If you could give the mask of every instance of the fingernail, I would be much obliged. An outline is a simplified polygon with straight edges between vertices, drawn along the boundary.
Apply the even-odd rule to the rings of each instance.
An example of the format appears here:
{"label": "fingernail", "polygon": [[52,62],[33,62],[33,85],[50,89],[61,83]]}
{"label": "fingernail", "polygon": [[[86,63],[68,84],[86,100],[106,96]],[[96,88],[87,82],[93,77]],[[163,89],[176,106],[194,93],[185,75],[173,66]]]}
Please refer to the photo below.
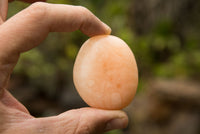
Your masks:
{"label": "fingernail", "polygon": [[126,127],[128,123],[127,119],[125,118],[119,118],[111,120],[106,124],[105,131],[107,131],[115,129],[121,129]]}
{"label": "fingernail", "polygon": [[112,31],[110,27],[106,24],[103,22],[103,24],[106,30],[106,33],[104,33],[108,35],[111,34],[111,30]]}

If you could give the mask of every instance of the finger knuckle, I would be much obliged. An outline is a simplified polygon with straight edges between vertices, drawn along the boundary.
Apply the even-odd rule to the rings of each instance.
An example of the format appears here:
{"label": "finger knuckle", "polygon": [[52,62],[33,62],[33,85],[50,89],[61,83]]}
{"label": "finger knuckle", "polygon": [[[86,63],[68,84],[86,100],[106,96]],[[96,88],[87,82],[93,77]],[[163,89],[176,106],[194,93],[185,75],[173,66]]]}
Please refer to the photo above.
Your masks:
{"label": "finger knuckle", "polygon": [[78,123],[76,124],[76,128],[74,132],[74,134],[91,134],[92,129],[90,124],[85,117],[85,115],[84,114],[80,114],[79,117]]}
{"label": "finger knuckle", "polygon": [[45,16],[46,12],[46,8],[47,8],[45,3],[43,2],[36,2],[34,3],[30,6],[29,7],[27,10],[27,12],[31,17],[36,18],[43,18]]}
{"label": "finger knuckle", "polygon": [[87,7],[81,6],[77,6],[78,10],[81,14],[81,16],[87,17],[92,15],[91,11],[86,8]]}
{"label": "finger knuckle", "polygon": [[82,19],[82,23],[80,27],[80,29],[83,33],[84,32],[88,31],[88,28],[93,25],[94,25],[94,21],[96,21],[96,17],[91,11],[86,8],[82,6],[78,6],[78,9],[80,10],[78,10],[80,14],[80,18]]}
{"label": "finger knuckle", "polygon": [[90,134],[91,133],[91,129],[89,125],[90,124],[85,123],[83,124],[84,123],[79,123],[79,126],[78,124],[77,129],[74,134]]}
{"label": "finger knuckle", "polygon": [[90,12],[86,7],[82,6],[77,6],[78,9],[82,12],[88,12],[86,13]]}

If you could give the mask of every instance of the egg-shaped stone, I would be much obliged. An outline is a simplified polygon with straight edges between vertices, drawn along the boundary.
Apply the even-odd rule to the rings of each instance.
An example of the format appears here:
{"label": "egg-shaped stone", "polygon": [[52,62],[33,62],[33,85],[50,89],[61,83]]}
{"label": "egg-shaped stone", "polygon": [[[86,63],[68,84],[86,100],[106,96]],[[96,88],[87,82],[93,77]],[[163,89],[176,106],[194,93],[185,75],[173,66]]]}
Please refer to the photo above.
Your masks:
{"label": "egg-shaped stone", "polygon": [[73,71],[73,78],[75,86],[79,94],[82,98],[89,106],[97,108],[104,109],[114,110],[121,109],[127,106],[133,99],[135,95],[138,83],[138,71],[136,61],[134,56],[131,50],[127,44],[122,40],[116,36],[108,35],[101,35],[92,37],[85,42],[80,49],[76,58]]}

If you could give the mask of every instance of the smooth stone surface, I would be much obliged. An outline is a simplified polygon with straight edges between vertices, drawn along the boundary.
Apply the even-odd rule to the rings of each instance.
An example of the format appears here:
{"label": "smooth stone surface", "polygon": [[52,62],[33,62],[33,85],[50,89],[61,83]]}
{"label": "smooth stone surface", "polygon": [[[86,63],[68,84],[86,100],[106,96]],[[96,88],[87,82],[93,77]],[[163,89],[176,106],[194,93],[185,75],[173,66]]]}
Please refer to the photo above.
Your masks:
{"label": "smooth stone surface", "polygon": [[74,65],[73,76],[75,86],[78,92],[82,98],[86,103],[92,107],[103,109],[108,109],[112,110],[121,109],[127,106],[131,102],[135,95],[138,83],[138,73],[137,66],[134,55],[128,46],[124,41],[117,37],[110,35],[99,35],[101,36],[96,36],[89,39],[83,44],[78,54]]}

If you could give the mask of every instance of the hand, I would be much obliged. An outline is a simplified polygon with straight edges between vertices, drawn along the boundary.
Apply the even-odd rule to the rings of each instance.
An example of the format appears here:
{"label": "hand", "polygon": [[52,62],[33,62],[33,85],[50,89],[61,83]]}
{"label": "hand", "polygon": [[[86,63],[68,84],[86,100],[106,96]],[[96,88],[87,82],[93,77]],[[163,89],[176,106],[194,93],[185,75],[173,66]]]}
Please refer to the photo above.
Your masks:
{"label": "hand", "polygon": [[100,34],[110,34],[111,31],[109,27],[102,22],[89,11],[85,8],[80,6],[62,5],[50,4],[38,2],[31,5],[31,6],[17,14],[13,17],[6,21],[8,0],[0,0],[0,71],[0,134],[95,134],[102,133],[109,130],[124,128],[128,123],[127,115],[121,111],[102,110],[93,108],[83,108],[75,110],[71,110],[56,116],[43,118],[35,118],[29,114],[28,110],[10,94],[6,87],[8,83],[10,75],[19,58],[20,53],[27,51],[37,46],[46,37],[49,32],[70,32],[80,29],[85,35],[92,36]]}

